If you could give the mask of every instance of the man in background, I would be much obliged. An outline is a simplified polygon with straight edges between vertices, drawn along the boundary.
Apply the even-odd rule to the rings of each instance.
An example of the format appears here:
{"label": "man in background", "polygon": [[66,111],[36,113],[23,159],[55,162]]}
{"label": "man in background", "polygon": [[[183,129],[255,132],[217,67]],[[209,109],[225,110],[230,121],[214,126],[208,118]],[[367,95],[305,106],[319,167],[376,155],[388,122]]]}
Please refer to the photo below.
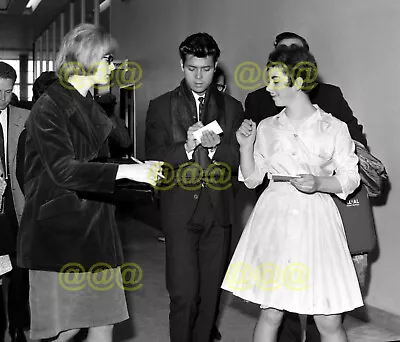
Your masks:
{"label": "man in background", "polygon": [[227,82],[226,75],[224,71],[221,67],[217,66],[215,70],[213,78],[213,82],[216,86],[218,90],[218,91],[225,92],[227,89]]}
{"label": "man in background", "polygon": [[[4,62],[0,62],[0,157],[4,172],[3,176],[7,183],[5,191],[3,195],[3,208],[2,213],[6,218],[11,229],[13,239],[2,243],[7,243],[13,270],[6,275],[10,278],[8,289],[8,329],[12,342],[25,342],[24,328],[29,327],[29,313],[28,309],[29,295],[29,278],[27,270],[20,268],[16,265],[16,236],[24,205],[24,197],[16,177],[16,160],[18,140],[30,111],[10,105],[12,98],[14,85],[17,77],[16,72],[10,65]],[[4,306],[0,310],[5,311]]]}

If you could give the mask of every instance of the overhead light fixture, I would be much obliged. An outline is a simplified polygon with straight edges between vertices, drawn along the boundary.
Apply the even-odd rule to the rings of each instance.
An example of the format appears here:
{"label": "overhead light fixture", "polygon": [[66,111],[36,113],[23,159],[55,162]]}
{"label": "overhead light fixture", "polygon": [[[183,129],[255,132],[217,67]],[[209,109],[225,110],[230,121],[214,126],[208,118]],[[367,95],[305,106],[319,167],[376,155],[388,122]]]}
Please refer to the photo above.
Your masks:
{"label": "overhead light fixture", "polygon": [[35,10],[42,0],[29,0],[29,1],[26,6],[26,8],[31,10],[32,12],[35,11]]}
{"label": "overhead light fixture", "polygon": [[112,0],[104,0],[99,6],[99,12],[103,12],[105,10],[110,7],[111,1]]}
{"label": "overhead light fixture", "polygon": [[0,0],[0,11],[7,11],[8,7],[9,7],[11,0]]}

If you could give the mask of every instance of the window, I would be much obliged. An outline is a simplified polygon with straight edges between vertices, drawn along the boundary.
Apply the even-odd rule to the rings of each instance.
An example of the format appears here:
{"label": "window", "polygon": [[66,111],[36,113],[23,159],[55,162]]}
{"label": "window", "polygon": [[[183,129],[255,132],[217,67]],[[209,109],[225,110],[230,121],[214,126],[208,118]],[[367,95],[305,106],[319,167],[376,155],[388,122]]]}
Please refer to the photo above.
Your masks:
{"label": "window", "polygon": [[[21,96],[20,88],[21,90],[20,77],[20,60],[2,60],[6,63],[10,64],[15,70],[17,74],[17,79],[14,88],[13,92],[17,95],[20,100]],[[31,101],[33,93],[32,89],[34,81],[33,60],[28,60],[27,84],[27,91],[28,95],[27,100]],[[40,63],[41,62],[37,61],[37,76],[41,75],[40,74]],[[42,61],[42,71],[47,71],[46,66],[46,61]],[[53,69],[53,61],[49,61],[49,71]]]}

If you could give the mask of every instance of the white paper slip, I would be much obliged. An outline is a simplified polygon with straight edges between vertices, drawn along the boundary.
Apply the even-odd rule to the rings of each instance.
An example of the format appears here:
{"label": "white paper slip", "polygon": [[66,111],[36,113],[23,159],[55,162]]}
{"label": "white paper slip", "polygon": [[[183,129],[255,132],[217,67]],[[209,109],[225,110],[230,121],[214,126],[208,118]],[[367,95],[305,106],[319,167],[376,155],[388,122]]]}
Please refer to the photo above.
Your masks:
{"label": "white paper slip", "polygon": [[271,179],[278,182],[289,182],[291,179],[300,178],[302,177],[298,175],[294,175],[276,174],[268,174],[268,179]]}
{"label": "white paper slip", "polygon": [[211,122],[193,133],[194,137],[199,141],[201,141],[201,138],[203,131],[207,130],[212,131],[217,134],[219,134],[223,132],[222,128],[220,126],[216,120],[215,120]]}
{"label": "white paper slip", "polygon": [[12,270],[12,266],[11,261],[9,255],[4,255],[0,256],[0,275],[2,275]]}

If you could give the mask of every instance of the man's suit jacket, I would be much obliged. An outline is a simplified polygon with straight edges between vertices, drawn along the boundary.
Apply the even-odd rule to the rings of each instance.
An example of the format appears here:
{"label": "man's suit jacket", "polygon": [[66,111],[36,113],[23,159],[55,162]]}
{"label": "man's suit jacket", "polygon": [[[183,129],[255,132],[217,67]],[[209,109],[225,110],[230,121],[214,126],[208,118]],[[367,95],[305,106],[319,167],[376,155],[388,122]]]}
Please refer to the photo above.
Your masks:
{"label": "man's suit jacket", "polygon": [[30,111],[26,109],[15,107],[10,105],[8,108],[8,142],[7,146],[8,152],[8,156],[10,171],[9,169],[11,187],[15,210],[18,222],[19,224],[20,222],[24,206],[24,196],[22,192],[16,176],[17,152],[18,141],[21,133],[23,131],[25,123],[30,113]]}
{"label": "man's suit jacket", "polygon": [[[1,215],[0,218],[0,256],[9,254],[15,252],[16,248],[15,243],[16,245],[15,232],[13,228],[9,223],[9,220],[5,216]],[[5,170],[1,158],[0,159],[0,175],[5,175]],[[1,202],[2,207],[4,207],[4,203],[2,201],[4,201],[4,197],[2,197]]]}
{"label": "man's suit jacket", "polygon": [[[316,104],[326,112],[331,114],[347,124],[351,137],[355,140],[360,142],[365,146],[367,146],[367,141],[362,132],[362,126],[358,124],[358,120],[357,120],[339,88],[333,85],[323,83],[319,83],[309,94],[310,99],[313,104]],[[278,114],[282,109],[282,107],[277,107],[266,88],[262,88],[250,93],[249,93],[245,101],[245,118],[251,119],[257,123],[266,118]]]}
{"label": "man's suit jacket", "polygon": [[[22,192],[16,176],[16,165],[18,140],[30,111],[25,109],[19,108],[9,105],[7,109],[8,121],[8,130],[7,134],[8,140],[7,144],[8,154],[8,161],[11,189],[15,212],[19,224],[21,218],[24,205],[24,196]],[[8,254],[16,250],[16,232],[14,227],[4,222],[2,227],[0,227],[0,255]],[[2,162],[2,158],[0,158],[0,174],[5,176],[5,168]]]}
{"label": "man's suit jacket", "polygon": [[[171,165],[182,165],[189,162],[184,146],[186,141],[174,142],[172,127],[171,99],[172,91],[155,99],[150,102],[146,120],[146,159],[163,161]],[[195,211],[200,190],[186,190],[177,184],[169,190],[162,190],[160,196],[161,217],[164,230],[169,228],[186,226]],[[213,161],[222,162],[228,164],[233,172],[237,171],[239,164],[239,146],[236,139],[236,132],[243,120],[243,111],[241,103],[227,94],[216,91],[224,103],[225,109],[226,124],[221,142],[213,157]],[[217,190],[207,189],[217,212],[217,219],[221,225],[231,225],[233,218],[233,190],[231,185],[227,190]]]}

